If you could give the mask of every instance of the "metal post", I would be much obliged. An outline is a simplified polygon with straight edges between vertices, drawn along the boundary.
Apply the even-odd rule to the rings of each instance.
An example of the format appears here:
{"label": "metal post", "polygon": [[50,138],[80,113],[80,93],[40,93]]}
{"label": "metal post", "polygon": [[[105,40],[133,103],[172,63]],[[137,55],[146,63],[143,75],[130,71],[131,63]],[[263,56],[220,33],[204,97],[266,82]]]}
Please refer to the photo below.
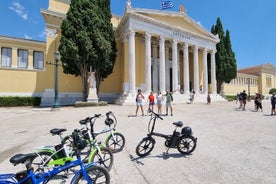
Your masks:
{"label": "metal post", "polygon": [[57,108],[59,107],[58,94],[58,66],[59,64],[58,63],[60,58],[60,54],[57,50],[54,54],[55,58],[55,96],[53,108]]}
{"label": "metal post", "polygon": [[250,103],[250,78],[247,78],[248,88],[248,100]]}

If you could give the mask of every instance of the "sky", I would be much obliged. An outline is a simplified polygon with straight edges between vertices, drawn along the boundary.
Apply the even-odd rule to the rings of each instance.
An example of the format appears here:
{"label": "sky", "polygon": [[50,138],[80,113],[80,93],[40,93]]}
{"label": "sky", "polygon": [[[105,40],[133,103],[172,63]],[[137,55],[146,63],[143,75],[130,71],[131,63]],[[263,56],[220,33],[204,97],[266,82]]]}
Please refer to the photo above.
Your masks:
{"label": "sky", "polygon": [[[180,3],[184,5],[187,11],[187,15],[206,29],[210,31],[212,26],[215,25],[218,17],[220,18],[225,32],[229,29],[232,46],[237,63],[238,69],[254,66],[267,63],[270,63],[276,66],[276,0],[170,0],[174,7],[163,11],[178,11]],[[45,31],[45,23],[40,10],[48,8],[48,0],[0,0],[0,17],[1,21],[0,32],[0,36],[8,36],[44,41],[46,36]],[[131,0],[133,8],[143,8],[148,9],[161,10],[161,0]],[[111,13],[122,16],[125,10],[126,0],[111,0]]]}

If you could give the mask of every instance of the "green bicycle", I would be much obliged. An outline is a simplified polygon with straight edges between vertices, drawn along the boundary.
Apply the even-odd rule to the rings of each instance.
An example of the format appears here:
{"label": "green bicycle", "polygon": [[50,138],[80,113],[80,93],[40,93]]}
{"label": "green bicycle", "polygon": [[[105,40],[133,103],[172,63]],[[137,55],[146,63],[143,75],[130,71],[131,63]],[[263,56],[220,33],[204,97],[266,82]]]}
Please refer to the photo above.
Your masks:
{"label": "green bicycle", "polygon": [[[47,169],[57,166],[63,165],[67,163],[75,160],[74,157],[76,154],[73,149],[73,140],[72,135],[68,135],[62,138],[62,133],[66,131],[66,129],[59,129],[55,128],[49,132],[53,135],[57,135],[60,137],[61,143],[54,146],[46,146],[35,150],[37,157],[33,160],[32,164],[35,171],[44,171]],[[74,129],[80,136],[82,140],[82,144],[84,144],[86,148],[80,154],[81,158],[84,163],[91,163],[95,162],[104,167],[108,170],[110,170],[113,164],[113,155],[111,151],[107,148],[97,143],[97,139],[87,139],[84,137],[92,137],[84,133],[83,135],[84,131],[88,133],[89,131],[81,129]]]}

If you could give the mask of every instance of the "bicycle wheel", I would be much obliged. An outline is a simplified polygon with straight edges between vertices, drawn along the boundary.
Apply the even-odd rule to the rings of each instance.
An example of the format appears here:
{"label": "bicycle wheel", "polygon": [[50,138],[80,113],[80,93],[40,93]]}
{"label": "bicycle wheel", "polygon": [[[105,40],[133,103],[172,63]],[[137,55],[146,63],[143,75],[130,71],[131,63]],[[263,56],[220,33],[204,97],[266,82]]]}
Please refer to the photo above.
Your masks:
{"label": "bicycle wheel", "polygon": [[112,152],[107,148],[105,147],[101,147],[100,149],[101,153],[98,152],[98,149],[92,151],[91,154],[90,156],[89,154],[88,163],[90,163],[95,162],[101,164],[99,165],[105,167],[108,171],[112,169],[111,168],[113,164],[113,158],[114,160]]}
{"label": "bicycle wheel", "polygon": [[177,146],[178,151],[182,154],[188,154],[192,153],[195,149],[197,144],[197,139],[192,136],[181,136],[178,140],[176,144]]}
{"label": "bicycle wheel", "polygon": [[[87,168],[86,167],[86,171],[89,177],[93,184],[109,184],[110,182],[110,176],[108,172],[104,167],[96,166],[92,166]],[[75,180],[71,182],[74,184],[83,184],[81,183],[87,184],[87,181],[81,172],[75,179]]]}
{"label": "bicycle wheel", "polygon": [[137,155],[142,157],[148,155],[153,149],[155,145],[155,140],[151,137],[146,137],[137,145],[136,149],[136,153]]}
{"label": "bicycle wheel", "polygon": [[105,146],[110,149],[112,153],[116,153],[122,151],[125,145],[125,138],[121,133],[115,132],[113,135],[111,134],[107,137]]}

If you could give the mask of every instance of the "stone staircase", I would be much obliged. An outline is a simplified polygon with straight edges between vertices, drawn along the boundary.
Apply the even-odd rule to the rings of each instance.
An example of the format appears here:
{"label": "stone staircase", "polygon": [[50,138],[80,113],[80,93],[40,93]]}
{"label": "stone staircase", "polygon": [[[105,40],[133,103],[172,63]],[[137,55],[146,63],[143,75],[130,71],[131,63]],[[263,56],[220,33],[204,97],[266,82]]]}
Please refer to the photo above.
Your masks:
{"label": "stone staircase", "polygon": [[[136,104],[135,100],[136,96],[136,94],[128,95],[130,94],[123,94],[119,96],[119,97],[115,102],[115,104],[122,105],[134,105]],[[184,94],[174,93],[173,96],[173,100],[174,98],[173,104],[177,104],[190,103],[190,94]],[[207,94],[195,94],[194,100],[193,103],[207,103]],[[222,102],[227,100],[223,98],[223,97],[217,94],[210,94],[211,99],[211,103],[214,102]],[[143,94],[145,98],[143,101],[144,104],[147,104],[147,98],[149,94]],[[163,102],[164,104],[165,102],[165,98]],[[154,95],[156,95],[155,93]]]}

